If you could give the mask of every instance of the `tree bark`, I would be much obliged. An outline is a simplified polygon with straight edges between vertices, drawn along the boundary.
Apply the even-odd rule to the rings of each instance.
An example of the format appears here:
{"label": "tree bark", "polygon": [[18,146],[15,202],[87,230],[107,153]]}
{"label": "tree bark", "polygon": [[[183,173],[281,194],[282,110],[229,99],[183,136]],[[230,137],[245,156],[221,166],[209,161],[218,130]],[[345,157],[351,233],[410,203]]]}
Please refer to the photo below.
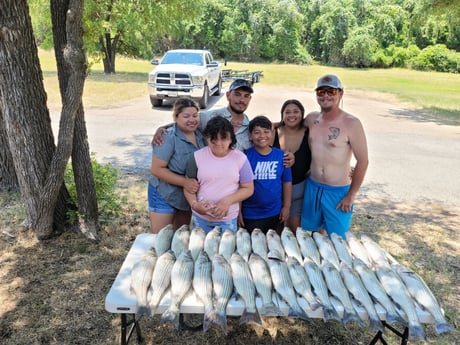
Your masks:
{"label": "tree bark", "polygon": [[86,63],[82,48],[82,18],[83,6],[81,1],[71,0],[67,17],[67,35],[69,44],[65,48],[64,55],[71,71],[68,88],[64,98],[57,146],[55,146],[43,82],[43,78],[26,0],[5,0],[0,2],[0,21],[2,25],[0,32],[0,106],[16,173],[25,205],[26,216],[38,239],[49,239],[55,232],[63,229],[67,207],[63,177],[66,165],[71,153],[74,129],[74,121],[81,99],[86,69]]}
{"label": "tree bark", "polygon": [[[80,216],[79,230],[91,239],[97,239],[98,223],[98,208],[88,140],[84,116],[84,109],[81,101],[76,114],[75,121],[74,137],[72,148],[72,166],[77,193],[78,212]],[[63,101],[68,87],[70,76],[69,69],[64,58],[64,50],[67,44],[66,27],[66,14],[69,7],[69,0],[51,0],[50,6],[51,10],[54,45],[61,96]]]}
{"label": "tree bark", "polygon": [[0,192],[9,192],[7,191],[15,192],[19,191],[19,186],[15,170],[14,169],[13,159],[9,147],[6,131],[3,124],[3,118],[2,113],[0,108]]}

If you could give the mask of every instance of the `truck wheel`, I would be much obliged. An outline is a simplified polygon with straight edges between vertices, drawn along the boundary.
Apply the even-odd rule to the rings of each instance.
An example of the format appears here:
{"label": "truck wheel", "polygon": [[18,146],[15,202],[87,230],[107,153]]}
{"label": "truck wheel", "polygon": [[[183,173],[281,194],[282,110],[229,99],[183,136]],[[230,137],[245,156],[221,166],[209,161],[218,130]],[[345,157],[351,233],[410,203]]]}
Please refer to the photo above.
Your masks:
{"label": "truck wheel", "polygon": [[198,102],[201,109],[205,109],[206,108],[208,104],[209,90],[207,85],[205,85],[203,95],[202,97]]}
{"label": "truck wheel", "polygon": [[163,101],[163,100],[158,98],[152,97],[150,97],[150,100],[153,107],[158,107],[162,105]]}
{"label": "truck wheel", "polygon": [[217,86],[217,90],[216,90],[213,95],[218,96],[221,94],[222,86],[222,79],[220,76],[218,82]]}

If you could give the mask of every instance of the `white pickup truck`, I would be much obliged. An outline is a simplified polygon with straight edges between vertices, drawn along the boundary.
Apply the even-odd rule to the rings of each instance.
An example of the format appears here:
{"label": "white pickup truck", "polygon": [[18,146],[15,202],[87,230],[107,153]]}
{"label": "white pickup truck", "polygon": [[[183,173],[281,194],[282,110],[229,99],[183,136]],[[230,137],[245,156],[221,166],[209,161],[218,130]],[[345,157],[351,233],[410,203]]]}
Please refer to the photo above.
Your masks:
{"label": "white pickup truck", "polygon": [[207,108],[209,96],[214,95],[220,95],[222,87],[222,64],[214,60],[212,54],[207,50],[178,49],[168,51],[161,60],[161,64],[158,60],[152,60],[151,63],[156,66],[149,74],[149,89],[150,99],[152,106],[161,106],[164,100],[173,99],[181,97],[190,97],[197,101],[202,109]]}

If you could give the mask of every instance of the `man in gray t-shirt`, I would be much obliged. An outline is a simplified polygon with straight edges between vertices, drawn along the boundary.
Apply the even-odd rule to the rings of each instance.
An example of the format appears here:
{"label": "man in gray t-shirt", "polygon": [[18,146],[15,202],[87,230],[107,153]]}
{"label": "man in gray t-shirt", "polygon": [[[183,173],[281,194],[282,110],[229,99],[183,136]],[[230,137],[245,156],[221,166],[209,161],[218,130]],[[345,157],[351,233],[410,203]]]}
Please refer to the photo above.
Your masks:
{"label": "man in gray t-shirt", "polygon": [[[203,130],[211,117],[221,115],[232,123],[237,141],[237,149],[244,151],[253,145],[249,140],[249,133],[248,129],[249,123],[249,117],[244,113],[248,107],[254,91],[251,83],[244,79],[235,79],[230,85],[226,94],[228,104],[226,107],[207,111],[200,112],[200,129]],[[152,140],[152,145],[162,145],[163,141],[161,136],[163,128],[168,128],[172,123],[158,128]]]}

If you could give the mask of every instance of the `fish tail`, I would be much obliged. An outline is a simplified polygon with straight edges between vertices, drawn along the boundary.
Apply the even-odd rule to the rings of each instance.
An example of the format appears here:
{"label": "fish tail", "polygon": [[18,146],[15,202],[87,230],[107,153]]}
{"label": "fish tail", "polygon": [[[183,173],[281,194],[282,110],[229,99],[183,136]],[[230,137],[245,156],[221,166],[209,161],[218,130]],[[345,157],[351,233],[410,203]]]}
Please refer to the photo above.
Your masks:
{"label": "fish tail", "polygon": [[211,311],[205,312],[203,322],[203,332],[206,333],[211,325],[215,321],[216,317],[216,314],[214,310],[209,310]]}
{"label": "fish tail", "polygon": [[215,318],[212,323],[220,327],[223,331],[226,336],[227,334],[227,318],[225,312],[216,312],[215,314]]}
{"label": "fish tail", "polygon": [[179,328],[179,309],[170,307],[163,313],[160,319],[160,323],[171,322],[175,324],[176,328]]}
{"label": "fish tail", "polygon": [[374,332],[379,331],[382,333],[385,333],[385,330],[383,325],[379,318],[375,319],[377,318],[370,318],[369,321],[369,325],[370,329]]}
{"label": "fish tail", "polygon": [[135,315],[135,321],[138,321],[142,316],[146,316],[150,315],[150,311],[148,307],[146,306],[139,306],[139,307]]}
{"label": "fish tail", "polygon": [[299,316],[299,311],[295,309],[294,309],[291,307],[289,307],[288,314],[289,317],[298,318]]}
{"label": "fish tail", "polygon": [[456,331],[450,324],[445,321],[443,322],[437,322],[435,326],[435,330],[438,335],[447,332],[456,332]]}
{"label": "fish tail", "polygon": [[345,324],[351,321],[354,321],[362,326],[365,326],[364,322],[356,315],[356,313],[348,311],[344,311],[343,319],[342,320],[343,324]]}
{"label": "fish tail", "polygon": [[324,307],[323,305],[323,317],[324,321],[333,320],[342,321],[336,310],[330,307]]}
{"label": "fish tail", "polygon": [[249,322],[258,323],[256,324],[262,325],[262,322],[260,316],[257,311],[257,310],[254,312],[250,312],[245,308],[241,316],[240,321],[240,325],[243,324],[245,324]]}
{"label": "fish tail", "polygon": [[271,302],[264,304],[259,310],[259,314],[262,316],[282,316],[283,314],[279,308],[272,302]]}
{"label": "fish tail", "polygon": [[421,339],[425,341],[426,341],[426,337],[423,329],[421,325],[417,324],[415,325],[409,325],[409,338],[410,340]]}

